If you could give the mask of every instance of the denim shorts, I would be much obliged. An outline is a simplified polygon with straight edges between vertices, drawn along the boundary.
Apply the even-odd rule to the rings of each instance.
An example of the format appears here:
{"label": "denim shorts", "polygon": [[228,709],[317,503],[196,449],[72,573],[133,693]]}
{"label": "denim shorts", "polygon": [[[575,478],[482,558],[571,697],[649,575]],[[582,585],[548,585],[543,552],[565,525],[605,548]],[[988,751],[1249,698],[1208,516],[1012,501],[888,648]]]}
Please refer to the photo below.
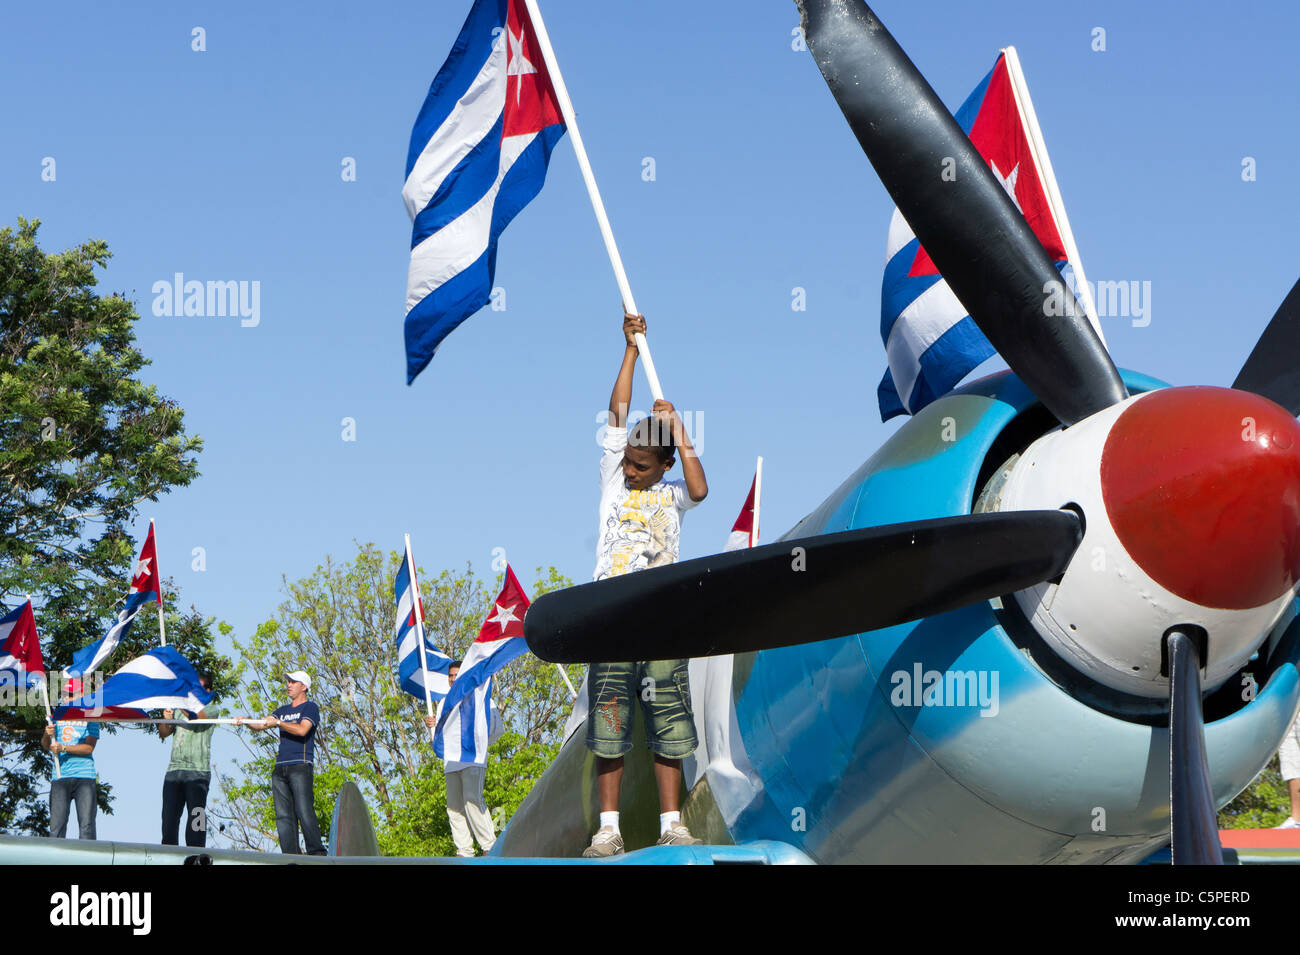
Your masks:
{"label": "denim shorts", "polygon": [[639,698],[645,723],[647,746],[653,753],[666,758],[681,759],[695,751],[697,744],[689,687],[688,659],[592,665],[588,676],[588,713],[586,745],[597,757],[614,758],[622,756],[632,748],[632,701]]}

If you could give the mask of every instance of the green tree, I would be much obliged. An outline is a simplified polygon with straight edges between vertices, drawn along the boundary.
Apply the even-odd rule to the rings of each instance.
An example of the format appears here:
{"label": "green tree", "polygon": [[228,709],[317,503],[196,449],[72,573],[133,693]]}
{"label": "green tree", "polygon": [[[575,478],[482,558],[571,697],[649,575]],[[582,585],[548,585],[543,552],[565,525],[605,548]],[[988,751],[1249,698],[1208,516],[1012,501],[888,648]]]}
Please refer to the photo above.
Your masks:
{"label": "green tree", "polygon": [[1288,784],[1281,778],[1279,757],[1275,753],[1265,768],[1245,790],[1218,813],[1219,828],[1227,829],[1268,828],[1278,825],[1290,815],[1290,804]]}
{"label": "green tree", "polygon": [[[339,565],[329,558],[307,579],[283,583],[287,597],[275,617],[261,624],[246,644],[236,641],[238,690],[234,707],[246,715],[263,716],[285,703],[282,674],[303,667],[313,676],[310,698],[320,706],[322,724],[316,739],[316,811],[325,834],[338,790],[348,778],[356,782],[367,798],[382,852],[391,855],[449,855],[454,851],[447,818],[443,766],[433,753],[424,719],[425,705],[399,689],[394,624],[394,580],[403,555],[360,544],[352,562]],[[494,676],[494,698],[508,731],[491,747],[484,796],[500,828],[515,810],[557,751],[571,698],[556,668],[527,653]],[[225,837],[238,847],[265,850],[276,846],[273,802],[269,784],[278,734],[251,731],[241,735],[250,755],[235,775],[218,774],[224,798],[209,814],[226,823]],[[460,657],[476,637],[502,581],[489,585],[468,568],[462,573],[443,572],[432,578],[419,570],[426,636],[452,658]],[[551,567],[531,587],[531,597],[571,584]],[[570,680],[581,682],[580,666],[570,668]]]}
{"label": "green tree", "polygon": [[[111,256],[105,242],[95,239],[61,253],[45,253],[36,242],[39,222],[19,219],[17,227],[0,229],[0,600],[9,608],[31,594],[48,671],[67,664],[74,651],[104,634],[122,601],[139,543],[135,538],[138,505],[195,479],[201,439],[185,434],[182,409],[138,378],[148,361],[135,345],[134,327],[140,316],[122,294],[98,295],[95,269],[104,267]],[[48,756],[38,746],[45,718],[42,707],[0,708],[0,831],[45,833],[49,821],[41,790],[49,770]],[[223,662],[212,649],[212,623],[194,611],[179,613],[175,588],[165,586],[171,639],[195,662],[220,673]],[[119,664],[156,644],[157,614],[143,614],[112,659]],[[110,787],[101,786],[101,809],[111,813]]]}

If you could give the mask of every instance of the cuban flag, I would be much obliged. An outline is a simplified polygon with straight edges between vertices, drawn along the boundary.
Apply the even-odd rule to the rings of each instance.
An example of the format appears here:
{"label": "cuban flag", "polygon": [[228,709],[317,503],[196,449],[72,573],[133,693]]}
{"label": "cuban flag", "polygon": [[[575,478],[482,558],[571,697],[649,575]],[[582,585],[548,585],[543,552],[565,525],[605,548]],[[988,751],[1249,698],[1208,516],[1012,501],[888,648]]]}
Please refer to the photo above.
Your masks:
{"label": "cuban flag", "polygon": [[423,370],[447,335],[488,301],[493,286],[498,236],[543,186],[552,149],[565,131],[560,110],[524,0],[476,0],[448,59],[434,79],[412,132],[402,196],[413,225],[406,303],[405,332],[408,385]]}
{"label": "cuban flag", "polygon": [[[417,603],[420,599],[415,569],[408,546],[397,574],[394,588],[397,608],[395,629],[399,664],[399,682],[403,690],[423,702],[426,698],[424,679],[425,674],[421,667],[418,646],[421,627],[417,627]],[[437,649],[426,637],[424,641],[425,663],[429,679],[429,698],[435,701],[442,700],[450,687],[448,674],[452,659]]]}
{"label": "cuban flag", "polygon": [[72,664],[63,670],[67,677],[86,675],[95,671],[110,655],[128,631],[141,606],[151,601],[160,602],[161,589],[156,557],[156,551],[153,526],[151,522],[147,537],[135,566],[125,604],[119,612],[117,620],[103,637],[78,651],[73,658]]}
{"label": "cuban flag", "polygon": [[523,619],[531,603],[507,564],[505,584],[494,602],[493,610],[482,626],[478,637],[466,653],[455,681],[442,704],[435,733],[434,747],[436,755],[450,762],[485,764],[494,722],[491,700],[491,678],[501,668],[527,651],[523,630]]}
{"label": "cuban flag", "polygon": [[757,470],[746,500],[734,524],[723,550],[725,552],[753,547],[757,544],[758,536],[757,510],[756,503],[761,473],[762,458],[759,457]]}
{"label": "cuban flag", "polygon": [[25,677],[28,686],[44,677],[44,666],[31,603],[29,599],[21,606],[0,618],[0,673],[11,673],[18,677]]}
{"label": "cuban flag", "polygon": [[157,647],[128,663],[106,680],[98,693],[80,696],[54,709],[54,720],[99,719],[129,720],[146,718],[145,710],[170,708],[198,712],[212,699],[213,693],[202,688],[197,671],[173,646]]}
{"label": "cuban flag", "polygon": [[[881,332],[889,364],[877,391],[882,422],[900,414],[914,414],[947,392],[980,363],[994,354],[994,350],[946,283],[896,208],[889,227],[881,306]],[[984,158],[1059,269],[1066,270],[1073,241],[1028,96],[1014,48],[1007,48],[954,116]],[[1081,296],[1096,332],[1102,334],[1089,296]]]}

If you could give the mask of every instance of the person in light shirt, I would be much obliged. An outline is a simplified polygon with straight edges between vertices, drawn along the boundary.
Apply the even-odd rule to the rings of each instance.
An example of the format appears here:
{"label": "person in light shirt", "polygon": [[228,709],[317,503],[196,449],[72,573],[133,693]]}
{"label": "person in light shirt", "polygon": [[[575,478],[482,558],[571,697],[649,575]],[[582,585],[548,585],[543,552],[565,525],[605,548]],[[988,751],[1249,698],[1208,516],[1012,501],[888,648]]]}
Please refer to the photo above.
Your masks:
{"label": "person in light shirt", "polygon": [[[484,793],[486,764],[446,760],[445,765],[446,805],[449,822],[457,856],[469,858],[475,855],[474,846],[475,840],[486,855],[495,845],[496,835],[492,817],[485,804]],[[490,719],[488,741],[490,746],[502,733],[504,728],[498,711],[489,700]],[[436,715],[424,717],[427,727],[435,728],[442,713],[443,701],[439,701]],[[454,661],[448,669],[449,685],[454,684],[459,672],[461,661]]]}
{"label": "person in light shirt", "polygon": [[[99,722],[80,720],[54,722],[46,726],[40,745],[58,761],[59,773],[51,780],[50,801],[50,835],[54,838],[65,838],[71,804],[75,801],[79,828],[79,839],[96,840],[97,790],[97,775],[93,754],[100,735]],[[63,699],[65,703],[81,695],[83,691],[82,681],[71,678],[64,686]]]}
{"label": "person in light shirt", "polygon": [[[643,316],[624,315],[625,351],[610,399],[608,424],[602,446],[596,580],[670,564],[677,559],[681,526],[686,512],[704,500],[708,490],[702,466],[679,415],[669,401],[655,400],[651,416],[626,429],[634,371],[639,352],[634,336],[646,330]],[[681,760],[696,750],[697,742],[690,705],[688,659],[594,664],[589,670],[586,745],[595,756],[600,813],[599,826],[583,856],[602,859],[625,851],[619,823],[620,792],[625,753],[631,749],[633,707],[638,700],[645,720],[647,745],[654,755],[654,768],[660,803],[660,845],[690,845],[700,843],[680,821]],[[664,479],[680,454],[683,480]],[[611,640],[617,638],[618,620],[610,621]]]}

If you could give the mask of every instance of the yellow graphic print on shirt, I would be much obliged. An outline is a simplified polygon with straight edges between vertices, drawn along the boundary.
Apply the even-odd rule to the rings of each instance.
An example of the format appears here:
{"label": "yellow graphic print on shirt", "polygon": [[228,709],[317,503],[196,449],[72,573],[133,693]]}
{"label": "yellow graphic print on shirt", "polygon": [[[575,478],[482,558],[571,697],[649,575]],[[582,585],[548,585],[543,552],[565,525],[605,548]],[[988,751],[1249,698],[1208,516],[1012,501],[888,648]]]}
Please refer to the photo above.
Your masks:
{"label": "yellow graphic print on shirt", "polygon": [[611,560],[611,575],[616,576],[635,569],[651,568],[672,563],[675,555],[670,547],[670,538],[675,537],[674,493],[671,488],[630,491],[625,501],[618,507],[617,526],[613,528],[614,538]]}

